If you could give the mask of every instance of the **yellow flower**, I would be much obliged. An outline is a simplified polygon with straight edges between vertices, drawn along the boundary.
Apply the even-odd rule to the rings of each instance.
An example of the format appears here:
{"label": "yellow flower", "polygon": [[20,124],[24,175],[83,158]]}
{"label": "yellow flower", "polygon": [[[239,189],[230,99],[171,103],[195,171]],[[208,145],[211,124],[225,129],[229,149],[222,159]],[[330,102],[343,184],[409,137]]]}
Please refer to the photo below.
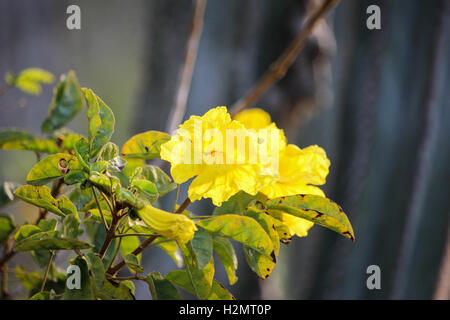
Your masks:
{"label": "yellow flower", "polygon": [[249,128],[256,129],[261,129],[266,127],[272,123],[271,118],[269,114],[263,110],[258,108],[253,108],[251,109],[247,109],[242,111],[235,115],[234,119],[244,124],[246,128],[251,129]]}
{"label": "yellow flower", "polygon": [[169,238],[174,239],[182,243],[185,243],[193,239],[194,234],[197,229],[193,221],[182,214],[175,214],[154,207],[147,203],[143,208],[138,210],[138,216],[143,220],[146,225],[159,234]]}
{"label": "yellow flower", "polygon": [[[285,142],[281,141],[279,151],[279,167],[278,173],[262,177],[261,187],[260,192],[266,195],[269,199],[298,194],[310,194],[324,196],[323,191],[316,185],[321,185],[325,183],[330,163],[324,150],[316,145],[301,149],[295,145],[290,144],[285,147]],[[261,129],[271,126],[275,126],[270,119],[270,115],[260,109],[250,109],[236,115],[235,119],[239,119],[247,128]],[[291,234],[295,234],[300,237],[306,236],[308,231],[314,224],[307,220],[283,213],[281,219],[290,229]]]}
{"label": "yellow flower", "polygon": [[274,178],[271,182],[262,188],[261,192],[270,198],[274,198],[298,194],[310,194],[324,196],[323,191],[315,185],[321,185],[325,183],[330,163],[323,149],[316,145],[301,149],[295,145],[289,144],[280,154],[279,177]]}
{"label": "yellow flower", "polygon": [[188,194],[191,202],[203,198],[211,198],[215,205],[219,206],[233,195],[242,190],[254,196],[258,191],[259,179],[261,168],[255,157],[255,151],[249,146],[256,146],[258,138],[254,130],[248,130],[239,122],[231,119],[226,107],[217,107],[210,110],[201,117],[197,116],[192,116],[181,125],[171,140],[161,145],[161,159],[171,162],[171,175],[176,183],[182,183],[197,175],[189,187]]}
{"label": "yellow flower", "polygon": [[294,216],[289,214],[283,213],[281,217],[282,222],[288,227],[291,235],[296,235],[299,237],[304,237],[308,235],[308,231],[314,224],[313,222]]}

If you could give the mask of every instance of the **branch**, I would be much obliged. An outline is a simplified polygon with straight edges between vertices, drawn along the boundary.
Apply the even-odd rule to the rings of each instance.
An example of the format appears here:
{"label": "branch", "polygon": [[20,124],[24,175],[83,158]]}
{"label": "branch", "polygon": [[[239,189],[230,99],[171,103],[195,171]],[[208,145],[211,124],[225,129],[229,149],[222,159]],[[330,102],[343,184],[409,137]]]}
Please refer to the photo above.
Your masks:
{"label": "branch", "polygon": [[169,115],[167,128],[169,133],[174,131],[176,128],[182,121],[186,111],[186,107],[190,89],[193,71],[195,66],[196,60],[201,34],[203,27],[203,18],[207,1],[208,0],[195,0],[195,6],[194,13],[191,24],[191,30],[187,44],[185,60],[181,73],[174,105]]}
{"label": "branch", "polygon": [[339,2],[339,0],[326,0],[309,19],[307,19],[304,26],[298,35],[287,48],[283,53],[269,68],[247,94],[232,105],[230,113],[233,116],[256,102],[262,94],[264,94],[274,83],[283,78],[289,68],[296,59],[316,24],[327,12]]}
{"label": "branch", "polygon": [[[152,242],[159,236],[153,235],[139,245],[132,253],[133,255],[137,255],[150,246]],[[115,267],[110,268],[105,272],[107,273],[105,274],[114,275],[122,268],[126,265],[125,261],[123,259],[122,261],[118,263]]]}

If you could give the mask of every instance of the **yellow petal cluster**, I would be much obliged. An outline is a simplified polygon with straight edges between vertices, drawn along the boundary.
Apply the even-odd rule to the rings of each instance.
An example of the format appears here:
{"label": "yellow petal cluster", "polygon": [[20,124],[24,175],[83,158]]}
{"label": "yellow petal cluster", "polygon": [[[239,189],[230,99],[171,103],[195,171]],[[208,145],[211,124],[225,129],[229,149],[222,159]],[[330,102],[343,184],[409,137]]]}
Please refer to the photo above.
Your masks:
{"label": "yellow petal cluster", "polygon": [[[170,140],[161,146],[161,159],[171,162],[171,174],[175,182],[182,183],[195,177],[189,187],[188,194],[191,202],[203,198],[210,198],[217,207],[241,190],[251,195],[261,192],[269,198],[274,198],[298,194],[311,194],[324,196],[323,191],[317,186],[324,185],[330,164],[324,150],[317,145],[313,145],[302,149],[295,145],[287,143],[283,130],[278,129],[271,119],[269,114],[258,108],[243,110],[232,119],[225,107],[215,107],[202,116],[192,116],[180,126],[175,135]],[[308,229],[314,224],[306,220],[283,213],[282,220],[290,229],[291,233],[300,236],[306,236]],[[235,143],[231,149],[227,143],[226,135],[228,129],[241,130],[239,135],[245,136],[247,145],[243,152]],[[266,142],[265,152],[258,151],[257,161],[250,161],[250,142],[256,142],[258,148]],[[228,156],[235,160],[240,157],[246,160],[242,163],[227,163]],[[272,165],[275,158],[277,162],[276,166]],[[270,132],[277,134],[269,137]],[[213,132],[208,136],[207,131]]]}
{"label": "yellow petal cluster", "polygon": [[[247,130],[242,123],[231,119],[226,107],[217,107],[210,110],[201,117],[197,116],[192,116],[181,125],[171,140],[161,145],[161,159],[171,162],[171,175],[176,183],[182,183],[195,176],[196,177],[189,186],[188,195],[191,201],[198,200],[202,198],[211,198],[215,206],[219,206],[233,195],[242,190],[254,196],[258,191],[259,179],[261,168],[257,163],[249,163],[249,151],[247,147],[244,153],[238,150],[238,142],[234,143],[233,148],[228,148],[226,137],[227,130],[235,130],[246,137],[247,146],[249,140],[257,141],[257,136],[254,131]],[[227,163],[227,158],[234,159],[233,163]],[[244,157],[241,163],[237,163],[240,156]]]}
{"label": "yellow petal cluster", "polygon": [[145,224],[160,235],[173,239],[182,243],[185,243],[193,239],[194,234],[197,229],[194,222],[184,215],[171,213],[154,207],[148,204],[137,211],[139,217],[143,220]]}
{"label": "yellow petal cluster", "polygon": [[[279,148],[279,168],[278,175],[273,175],[266,179],[260,191],[270,199],[285,196],[300,194],[311,194],[324,196],[323,190],[316,186],[325,184],[329,170],[330,162],[327,157],[325,152],[321,147],[314,145],[301,149],[297,146],[289,143],[285,148]],[[239,119],[248,128],[260,129],[272,125],[269,114],[260,109],[256,108],[246,110],[241,113],[236,115],[235,119]],[[307,220],[283,213],[282,217],[282,221],[290,228],[291,234],[295,234],[300,237],[306,236],[308,231],[314,224]],[[260,123],[255,123],[255,119],[259,119]]]}

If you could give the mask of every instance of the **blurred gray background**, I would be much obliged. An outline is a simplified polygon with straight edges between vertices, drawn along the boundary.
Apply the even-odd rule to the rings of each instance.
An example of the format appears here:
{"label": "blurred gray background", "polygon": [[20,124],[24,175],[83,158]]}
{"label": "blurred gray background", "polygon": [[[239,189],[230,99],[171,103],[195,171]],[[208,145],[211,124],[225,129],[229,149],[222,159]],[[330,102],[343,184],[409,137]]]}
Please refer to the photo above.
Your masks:
{"label": "blurred gray background", "polygon": [[[448,0],[342,0],[325,21],[321,21],[298,58],[284,78],[263,95],[256,105],[268,111],[286,133],[290,142],[303,147],[317,143],[327,151],[331,166],[325,189],[326,195],[343,206],[352,222],[357,241],[353,243],[334,233],[317,226],[311,229],[308,237],[296,239],[281,249],[280,257],[272,275],[266,281],[258,280],[248,267],[239,248],[238,282],[229,289],[238,299],[432,299],[450,280],[450,270],[444,267],[445,253],[450,247],[448,238],[450,205],[450,70],[449,66],[450,20]],[[30,67],[41,67],[58,76],[70,69],[75,70],[82,86],[92,88],[112,109],[117,117],[113,141],[121,146],[132,134],[152,129],[166,131],[168,113],[173,104],[179,73],[182,65],[192,12],[192,0],[78,1],[0,0],[0,75]],[[188,103],[187,115],[202,114],[212,107],[232,104],[244,94],[298,33],[306,13],[321,0],[208,0],[202,35]],[[0,127],[21,127],[38,134],[52,95],[52,87],[47,85],[39,97],[29,96],[15,89],[0,98]],[[27,172],[35,162],[35,155],[17,151],[0,151],[0,182],[12,180],[24,183]],[[159,248],[151,248],[143,255],[146,271],[167,272],[177,267]],[[81,7],[81,30],[68,31],[66,27],[66,8],[71,3]],[[366,8],[372,3],[381,7],[382,30],[366,29]],[[381,267],[381,290],[367,290],[367,267],[374,264]],[[18,204],[10,208],[19,223],[34,215],[26,205]],[[70,128],[86,134],[86,112],[71,123]],[[190,207],[198,214],[209,214],[213,208],[209,201],[203,201]],[[137,284],[137,298],[150,298],[147,285]],[[228,287],[223,268],[217,264],[217,279]]]}

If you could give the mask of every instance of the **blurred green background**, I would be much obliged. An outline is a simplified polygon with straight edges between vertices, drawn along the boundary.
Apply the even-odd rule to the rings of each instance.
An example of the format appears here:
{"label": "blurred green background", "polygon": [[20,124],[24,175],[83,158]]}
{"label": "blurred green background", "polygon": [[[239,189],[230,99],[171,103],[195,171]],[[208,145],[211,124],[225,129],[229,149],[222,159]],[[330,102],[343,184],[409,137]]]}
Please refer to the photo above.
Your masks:
{"label": "blurred green background", "polygon": [[[261,281],[250,271],[239,248],[238,282],[229,289],[238,299],[430,299],[434,297],[449,298],[450,267],[448,263],[450,246],[448,237],[450,210],[450,67],[450,26],[449,0],[342,0],[327,18],[319,23],[297,60],[284,78],[263,95],[256,105],[266,110],[286,133],[290,142],[303,147],[316,143],[325,149],[331,161],[330,173],[325,188],[326,195],[343,206],[352,222],[357,241],[353,243],[320,227],[312,228],[308,237],[295,239],[281,250],[279,261],[270,278]],[[82,86],[91,88],[115,111],[116,129],[112,140],[120,146],[133,134],[152,129],[166,131],[169,112],[173,104],[192,14],[193,1],[169,0],[95,1],[1,0],[0,5],[0,73],[16,72],[29,67],[40,67],[58,75],[74,68]],[[298,33],[305,15],[321,0],[208,0],[202,35],[186,115],[201,114],[218,105],[230,106],[245,93]],[[39,135],[52,95],[52,86],[45,86],[40,97],[29,96],[15,89],[0,98],[0,127],[20,127]],[[33,154],[19,151],[0,151],[0,181],[25,181],[25,176],[36,160]],[[156,247],[143,254],[145,270],[165,273],[177,267],[172,260]],[[66,7],[75,3],[81,7],[81,30],[68,31],[66,27]],[[366,8],[374,3],[381,8],[382,30],[368,30]],[[381,290],[367,290],[367,267],[374,264],[381,267]],[[15,214],[17,223],[32,218],[36,213],[30,206],[18,203],[7,209]],[[69,127],[86,135],[86,115],[84,111]],[[200,214],[212,212],[210,200],[193,204],[192,210]],[[147,285],[137,284],[137,298],[150,298]],[[18,263],[32,269],[32,261],[19,257],[11,265]],[[218,281],[226,283],[224,269],[217,265]]]}

